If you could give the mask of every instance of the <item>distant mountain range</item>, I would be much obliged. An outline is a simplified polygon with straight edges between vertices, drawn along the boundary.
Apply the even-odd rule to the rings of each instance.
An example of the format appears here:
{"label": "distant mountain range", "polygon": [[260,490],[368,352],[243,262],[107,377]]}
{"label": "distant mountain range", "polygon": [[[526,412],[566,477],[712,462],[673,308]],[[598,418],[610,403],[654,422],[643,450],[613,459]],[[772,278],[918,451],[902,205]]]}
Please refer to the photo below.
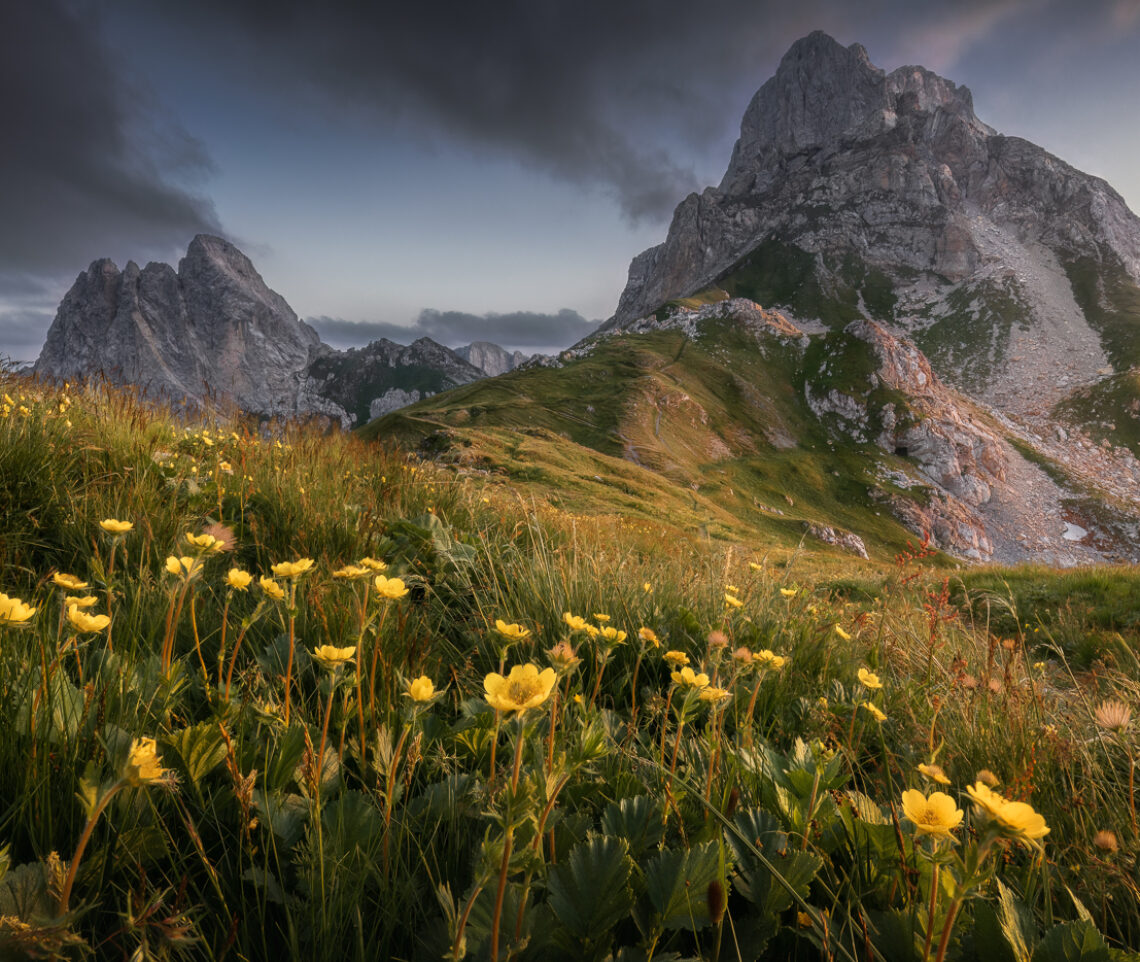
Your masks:
{"label": "distant mountain range", "polygon": [[350,426],[450,388],[512,369],[528,358],[482,341],[453,351],[425,337],[405,347],[382,338],[360,349],[339,351],[321,343],[316,331],[298,318],[282,297],[268,288],[247,257],[228,241],[203,234],[193,239],[177,268],[154,262],[141,269],[132,261],[121,271],[108,259],[97,260],[81,274],[62,301],[34,369],[38,375],[60,379],[102,375],[117,383],[137,385],[153,396],[201,401],[209,397],[230,401],[248,412],[270,416],[326,416]]}
{"label": "distant mountain range", "polygon": [[[890,552],[911,533],[926,533],[952,554],[979,560],[1039,560],[1067,564],[1140,557],[1140,221],[1110,186],[1023,140],[1001,135],[974,116],[970,91],[917,66],[882,72],[858,43],[846,48],[819,31],[795,43],[747,109],[721,185],[681,201],[664,242],[634,258],[614,317],[554,363],[464,387],[387,416],[366,430],[423,439],[457,461],[563,487],[567,503],[614,502],[615,494],[571,479],[569,441],[579,446],[583,465],[602,457],[632,487],[666,490],[639,510],[727,537],[809,538]],[[509,459],[495,457],[500,430],[528,431]]]}

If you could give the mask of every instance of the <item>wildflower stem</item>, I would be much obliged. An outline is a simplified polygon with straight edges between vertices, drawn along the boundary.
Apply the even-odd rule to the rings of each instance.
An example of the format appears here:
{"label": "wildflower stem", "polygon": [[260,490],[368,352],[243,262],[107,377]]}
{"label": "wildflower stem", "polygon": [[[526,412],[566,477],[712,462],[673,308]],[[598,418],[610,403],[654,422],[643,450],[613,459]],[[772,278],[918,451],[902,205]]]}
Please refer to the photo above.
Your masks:
{"label": "wildflower stem", "polygon": [[220,646],[217,661],[217,684],[220,689],[223,683],[223,673],[228,622],[228,614],[231,598],[230,592],[227,592],[223,608],[221,624]]}
{"label": "wildflower stem", "polygon": [[288,607],[288,650],[286,671],[284,679],[284,722],[288,727],[290,719],[292,675],[295,649],[295,617],[296,581],[290,583],[290,593]]}
{"label": "wildflower stem", "polygon": [[[504,838],[504,848],[494,910],[492,918],[490,959],[494,962],[498,960],[500,924],[513,839],[513,825],[508,824]],[[517,789],[521,766],[524,731],[520,719],[516,741],[516,746],[511,785],[512,795]]]}
{"label": "wildflower stem", "polygon": [[928,961],[933,940],[933,930],[936,914],[939,885],[940,864],[935,860],[932,864],[930,897],[923,955],[923,962]]}
{"label": "wildflower stem", "polygon": [[70,897],[80,862],[96,823],[113,796],[127,783],[121,778],[111,786],[103,795],[96,804],[88,818],[80,837],[74,854],[70,862],[67,874],[60,894],[58,906],[58,914],[63,915],[68,912]]}

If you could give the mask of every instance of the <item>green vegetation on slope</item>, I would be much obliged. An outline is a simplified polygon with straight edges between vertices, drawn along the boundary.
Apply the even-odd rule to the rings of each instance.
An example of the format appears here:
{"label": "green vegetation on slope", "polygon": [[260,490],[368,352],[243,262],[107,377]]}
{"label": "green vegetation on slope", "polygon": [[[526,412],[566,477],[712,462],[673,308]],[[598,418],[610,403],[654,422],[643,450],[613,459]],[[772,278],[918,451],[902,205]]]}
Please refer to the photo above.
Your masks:
{"label": "green vegetation on slope", "polygon": [[1126,959],[1140,937],[1134,736],[1125,713],[1140,704],[1129,573],[1104,568],[1089,587],[1050,571],[994,572],[996,588],[1046,583],[1054,599],[1086,589],[1102,609],[1071,608],[1072,626],[1119,625],[1123,643],[1076,674],[1060,649],[1022,626],[1001,638],[961,606],[919,550],[855,583],[848,563],[815,570],[798,557],[765,560],[766,546],[705,545],[665,536],[661,529],[533,507],[503,478],[455,473],[346,436],[289,429],[274,437],[222,420],[194,424],[94,390],[67,394],[12,379],[0,386],[0,451],[18,449],[26,463],[0,460],[0,492],[21,488],[0,519],[0,768],[0,957],[272,959],[663,959],[844,960],[1031,958],[1035,961]]}
{"label": "green vegetation on slope", "polygon": [[[894,555],[913,537],[875,504],[868,492],[877,485],[875,467],[886,455],[873,446],[842,442],[829,434],[805,405],[803,387],[805,373],[825,379],[846,378],[847,359],[827,367],[825,358],[864,351],[863,365],[844,386],[859,395],[858,373],[868,374],[875,364],[864,343],[839,332],[803,353],[801,339],[749,331],[733,320],[705,320],[695,341],[676,329],[600,339],[587,357],[571,360],[559,369],[529,368],[460,388],[378,419],[360,431],[362,436],[391,438],[432,449],[451,448],[451,459],[503,473],[537,495],[575,510],[598,513],[631,510],[629,502],[643,501],[635,511],[675,525],[685,533],[743,541],[761,538],[792,548],[803,539],[804,521],[850,528],[880,555]],[[611,474],[626,478],[639,495],[623,499],[610,485],[597,482]],[[905,414],[902,396],[879,388],[870,399],[879,406],[892,401]],[[502,437],[503,430],[518,434],[513,444]],[[598,454],[624,461],[601,464]]]}
{"label": "green vegetation on slope", "polygon": [[1095,384],[1072,392],[1054,407],[1053,414],[1063,423],[1076,426],[1095,440],[1108,440],[1113,444],[1127,448],[1140,458],[1140,367],[1102,379]]}
{"label": "green vegetation on slope", "polygon": [[1103,251],[1099,261],[1086,256],[1067,259],[1064,264],[1077,302],[1091,326],[1100,334],[1106,352],[1115,370],[1121,372],[1140,365],[1140,286],[1118,265],[1114,264],[1112,256]]}

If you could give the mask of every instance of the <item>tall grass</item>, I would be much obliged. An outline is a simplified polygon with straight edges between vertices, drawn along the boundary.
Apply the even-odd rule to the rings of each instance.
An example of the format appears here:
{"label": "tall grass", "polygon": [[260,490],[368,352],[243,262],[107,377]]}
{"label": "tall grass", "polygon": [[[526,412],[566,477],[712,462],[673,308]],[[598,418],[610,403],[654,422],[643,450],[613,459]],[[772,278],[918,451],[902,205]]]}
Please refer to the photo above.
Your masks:
{"label": "tall grass", "polygon": [[[1135,723],[1104,709],[1109,701],[1140,714],[1140,678],[1125,600],[1112,624],[1120,642],[1075,658],[1082,608],[1027,618],[1001,582],[950,584],[915,551],[855,593],[806,558],[771,566],[762,551],[688,543],[666,526],[575,516],[524,499],[490,475],[442,471],[386,447],[312,429],[156,410],[106,388],[55,389],[10,377],[0,392],[0,591],[38,610],[0,605],[0,956],[247,959],[316,958],[1093,959],[1140,944]],[[525,711],[491,708],[488,687],[517,664],[554,667]],[[1042,839],[1022,807],[987,809],[969,795],[983,770],[1007,803],[1025,802],[1050,830]],[[965,819],[951,826],[914,807],[937,789]],[[1104,599],[1131,574],[1101,571]],[[132,524],[123,534],[102,529],[108,518]],[[69,591],[56,575],[87,583]]]}

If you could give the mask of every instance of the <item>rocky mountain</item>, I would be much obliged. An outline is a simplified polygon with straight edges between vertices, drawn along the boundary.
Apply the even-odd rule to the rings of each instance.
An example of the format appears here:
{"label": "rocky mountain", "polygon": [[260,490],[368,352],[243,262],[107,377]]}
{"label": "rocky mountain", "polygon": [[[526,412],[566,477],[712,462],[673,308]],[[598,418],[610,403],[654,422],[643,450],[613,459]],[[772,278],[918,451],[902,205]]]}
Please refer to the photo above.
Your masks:
{"label": "rocky mountain", "polygon": [[907,66],[888,73],[874,66],[858,43],[846,48],[819,31],[795,43],[748,106],[727,171],[719,186],[688,197],[677,208],[665,242],[635,258],[610,328],[623,327],[669,303],[714,289],[781,308],[797,319],[839,327],[865,316],[913,338],[943,379],[1007,414],[1046,413],[1069,392],[1140,364],[1140,221],[1110,186],[1021,139],[1001,135],[976,117],[969,91],[921,67]]}
{"label": "rocky mountain", "polygon": [[[249,412],[267,416],[325,416],[349,427],[405,404],[484,376],[484,371],[426,337],[406,347],[382,339],[360,349],[337,351],[321,343],[315,331],[299,319],[282,297],[269,289],[247,256],[221,237],[197,235],[175,271],[169,264],[151,263],[141,269],[132,261],[121,271],[108,259],[97,260],[81,274],[60,305],[34,370],[40,376],[63,379],[102,374],[115,383],[138,385],[151,396],[189,400],[224,399]],[[500,347],[480,344],[482,358],[512,360]]]}
{"label": "rocky mountain", "polygon": [[489,376],[497,376],[513,370],[529,360],[531,356],[518,351],[510,352],[499,346],[489,342],[478,341],[453,349],[457,355]]}
{"label": "rocky mountain", "polygon": [[151,394],[198,399],[211,395],[232,399],[239,407],[271,415],[339,412],[312,404],[303,391],[304,372],[320,338],[298,318],[282,297],[267,287],[248,258],[228,241],[201,234],[194,238],[176,271],[168,264],[151,263],[141,270],[132,260],[122,272],[109,259],[98,260],[82,273],[62,301],[35,366],[37,375],[70,379],[101,372],[115,382],[139,385]]}
{"label": "rocky mountain", "polygon": [[[935,546],[964,559],[1068,564],[1140,558],[1140,224],[1112,188],[1021,139],[1003,136],[975,116],[969,91],[918,66],[883,72],[864,51],[817,32],[796,43],[752,100],[722,183],[680,203],[664,242],[635,258],[613,319],[557,360],[411,406],[376,423],[466,464],[490,464],[519,481],[575,486],[567,462],[619,457],[629,468],[606,464],[622,490],[656,486],[660,519],[690,517],[700,532],[752,529],[759,538],[807,537],[857,552],[890,550],[902,530],[930,536]],[[486,441],[500,428],[530,437],[499,460]],[[665,496],[668,485],[689,491],[690,503]],[[629,501],[609,491],[594,492],[600,502]]]}

